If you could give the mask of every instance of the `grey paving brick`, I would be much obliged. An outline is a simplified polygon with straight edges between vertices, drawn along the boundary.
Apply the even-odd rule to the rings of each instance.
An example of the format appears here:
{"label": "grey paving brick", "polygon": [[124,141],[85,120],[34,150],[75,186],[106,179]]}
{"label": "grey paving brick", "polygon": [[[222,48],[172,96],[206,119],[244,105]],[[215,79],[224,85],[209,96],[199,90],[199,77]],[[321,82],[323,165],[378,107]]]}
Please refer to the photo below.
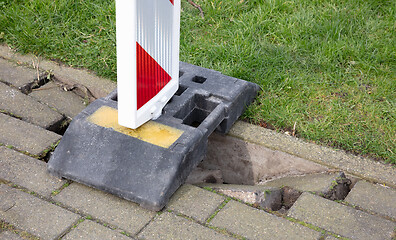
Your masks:
{"label": "grey paving brick", "polygon": [[272,181],[267,182],[263,185],[268,186],[279,187],[286,186],[291,187],[300,191],[304,191],[321,192],[329,188],[332,183],[332,181],[336,178],[337,174],[328,174],[322,173],[320,174],[312,174],[301,176],[293,176],[280,178]]}
{"label": "grey paving brick", "polygon": [[37,78],[37,73],[35,70],[21,66],[19,66],[4,59],[0,58],[0,81],[2,81],[17,87],[20,87],[28,83],[33,82],[34,78]]}
{"label": "grey paving brick", "polygon": [[189,185],[182,185],[172,197],[170,201],[167,206],[167,208],[178,212],[193,218],[201,222],[203,222],[208,218],[215,212],[217,208],[225,199],[225,198],[217,194],[207,191],[195,186]]}
{"label": "grey paving brick", "polygon": [[14,189],[2,184],[0,187],[0,201],[13,201],[13,205],[7,209],[0,210],[0,218],[6,222],[18,228],[26,231],[43,239],[56,239],[78,220],[79,216],[62,208],[47,202],[24,192]]}
{"label": "grey paving brick", "polygon": [[391,235],[396,225],[395,223],[377,216],[374,216],[347,206],[323,198],[309,193],[303,193],[293,206],[289,211],[288,216],[292,217],[319,227],[351,239],[366,239],[377,240],[391,239]]}
{"label": "grey paving brick", "polygon": [[270,214],[261,210],[256,209],[235,201],[230,201],[225,206],[214,218],[210,223],[213,226],[226,229],[231,232],[240,235],[249,239],[293,239],[295,240],[300,239],[304,240],[311,239],[317,239],[320,237],[320,233],[313,230],[279,217]]}
{"label": "grey paving brick", "polygon": [[45,162],[30,157],[5,147],[0,147],[0,178],[11,182],[24,187],[30,190],[40,194],[49,197],[51,194],[51,192],[61,187],[65,182],[52,176],[47,173],[46,166]]}
{"label": "grey paving brick", "polygon": [[62,239],[67,240],[79,240],[77,239],[86,240],[96,240],[100,239],[111,240],[131,240],[131,238],[121,234],[114,230],[112,230],[101,225],[97,223],[87,220],[85,220],[69,233],[65,235]]}
{"label": "grey paving brick", "polygon": [[63,120],[63,116],[45,105],[36,101],[35,99],[20,92],[16,89],[8,86],[5,84],[0,82],[0,109],[16,115],[22,118],[23,120],[47,129],[52,129],[56,128],[58,124]]}
{"label": "grey paving brick", "polygon": [[40,155],[43,151],[47,149],[53,144],[57,143],[61,138],[61,136],[55,133],[34,125],[1,113],[0,114],[0,143],[1,143],[7,146],[9,145],[14,147],[20,150],[25,151],[31,154],[36,155]]}
{"label": "grey paving brick", "polygon": [[361,207],[361,208],[370,210],[396,219],[396,190],[369,183],[365,181],[358,181],[354,187],[348,195],[345,201]]}
{"label": "grey paving brick", "polygon": [[20,236],[14,233],[7,231],[3,232],[1,232],[0,235],[0,240],[22,240],[24,239]]}
{"label": "grey paving brick", "polygon": [[53,82],[50,82],[38,89],[34,89],[29,95],[38,100],[42,103],[44,103],[51,107],[56,109],[59,112],[71,118],[75,117],[79,113],[86,107],[84,104],[84,99],[83,99],[70,91],[65,91],[60,88],[60,86]]}
{"label": "grey paving brick", "polygon": [[203,226],[190,220],[188,220],[182,217],[179,217],[171,213],[166,212],[162,214],[158,217],[145,228],[139,235],[139,239],[155,240],[166,239],[170,239],[174,240],[178,239],[182,240],[189,239],[203,239],[201,240],[208,239],[216,240],[225,239],[234,239],[232,238],[221,234],[209,228]]}
{"label": "grey paving brick", "polygon": [[55,200],[79,210],[93,217],[118,227],[130,233],[135,234],[139,231],[155,216],[155,212],[152,212],[139,207],[137,204],[124,200],[113,195],[96,190],[77,183],[73,183],[54,198]]}

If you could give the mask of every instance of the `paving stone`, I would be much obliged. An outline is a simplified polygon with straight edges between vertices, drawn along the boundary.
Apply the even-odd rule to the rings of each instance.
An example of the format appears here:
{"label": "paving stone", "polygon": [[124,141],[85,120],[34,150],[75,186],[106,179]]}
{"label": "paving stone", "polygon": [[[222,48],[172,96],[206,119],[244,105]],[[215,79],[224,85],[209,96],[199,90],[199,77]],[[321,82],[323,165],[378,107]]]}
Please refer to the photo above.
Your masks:
{"label": "paving stone", "polygon": [[36,159],[10,149],[4,147],[0,147],[0,178],[11,182],[24,187],[41,195],[49,197],[53,191],[60,188],[65,182],[50,175],[47,171],[45,162]]}
{"label": "paving stone", "polygon": [[87,220],[85,220],[69,233],[65,235],[62,239],[65,240],[79,240],[77,239],[86,240],[96,240],[100,239],[113,240],[130,240],[131,238],[121,234],[114,230],[112,230],[101,225],[97,223]]}
{"label": "paving stone", "polygon": [[175,215],[171,213],[165,212],[159,216],[144,229],[139,235],[139,239],[151,240],[170,239],[174,240],[178,239],[182,240],[187,239],[197,239],[195,240],[203,239],[201,240],[208,239],[216,240],[225,239],[233,239],[233,238],[223,235],[209,228],[203,226],[190,220]]}
{"label": "paving stone", "polygon": [[61,136],[55,133],[34,125],[12,117],[0,113],[0,126],[2,126],[0,129],[0,143],[1,143],[7,146],[9,145],[14,147],[19,150],[27,152],[34,155],[40,155],[43,151],[47,149],[53,144],[57,143],[61,138]]}
{"label": "paving stone", "polygon": [[31,82],[36,78],[37,78],[37,73],[35,70],[21,66],[19,66],[4,59],[0,58],[0,81],[2,81],[12,85],[16,87],[20,87]]}
{"label": "paving stone", "polygon": [[390,221],[355,209],[323,198],[309,193],[303,193],[297,201],[289,211],[288,216],[292,217],[319,227],[329,231],[351,239],[366,239],[377,240],[391,239],[392,232],[396,226],[396,223]]}
{"label": "paving stone", "polygon": [[70,91],[65,91],[60,88],[60,86],[53,82],[50,82],[38,89],[34,89],[29,95],[38,100],[42,103],[44,103],[51,107],[56,109],[59,112],[71,118],[75,117],[79,113],[86,107],[84,104],[84,100],[80,97]]}
{"label": "paving stone", "polygon": [[139,231],[155,216],[155,212],[149,211],[141,208],[136,204],[107,193],[75,183],[73,183],[54,198],[55,200],[63,203],[85,213],[86,214],[120,228],[135,235]]}
{"label": "paving stone", "polygon": [[210,223],[213,226],[226,229],[231,232],[240,235],[249,239],[291,239],[295,240],[300,239],[304,240],[309,239],[317,239],[320,237],[320,233],[313,230],[279,217],[270,214],[265,212],[234,201],[230,201],[225,206],[214,218]]}
{"label": "paving stone", "polygon": [[309,191],[321,194],[325,197],[329,199],[336,200],[343,200],[347,196],[351,182],[345,175],[342,171],[338,173],[328,173],[312,174],[301,176],[295,176],[285,177],[271,181],[267,182],[263,185],[267,186],[278,187],[287,186],[300,191],[305,192]]}
{"label": "paving stone", "polygon": [[14,203],[11,208],[10,208],[5,211],[0,210],[0,218],[6,222],[18,228],[26,231],[43,239],[56,239],[69,228],[78,220],[79,216],[62,208],[21,191],[14,189],[2,184],[0,187],[0,202],[12,200]]}
{"label": "paving stone", "polygon": [[346,201],[362,208],[370,210],[396,219],[396,190],[391,188],[385,188],[385,187],[369,183],[365,181],[359,181],[350,192],[345,200]]}
{"label": "paving stone", "polygon": [[166,207],[177,212],[193,218],[201,222],[205,222],[216,210],[219,205],[225,200],[225,198],[215,193],[210,192],[202,189],[198,187],[190,185],[182,185],[172,197],[170,201]]}
{"label": "paving stone", "polygon": [[7,231],[3,232],[1,232],[0,235],[0,240],[22,240],[24,239],[20,236],[14,233]]}
{"label": "paving stone", "polygon": [[63,116],[51,109],[47,106],[43,104],[38,102],[33,98],[24,94],[13,88],[8,86],[5,84],[0,82],[0,110],[2,110],[16,115],[22,118],[22,120],[26,121],[35,125],[51,130],[56,130],[58,126],[63,119]]}

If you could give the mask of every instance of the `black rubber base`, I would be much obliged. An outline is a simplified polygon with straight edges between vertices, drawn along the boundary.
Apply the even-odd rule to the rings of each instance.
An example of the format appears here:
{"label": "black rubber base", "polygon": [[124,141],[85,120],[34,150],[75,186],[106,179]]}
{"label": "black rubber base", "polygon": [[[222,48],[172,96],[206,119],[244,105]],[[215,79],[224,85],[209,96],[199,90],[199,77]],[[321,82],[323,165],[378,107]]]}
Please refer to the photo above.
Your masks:
{"label": "black rubber base", "polygon": [[206,153],[208,136],[215,130],[225,134],[242,113],[245,107],[253,101],[259,89],[258,85],[242,80],[226,76],[218,72],[180,62],[180,86],[178,91],[165,107],[161,116],[156,122],[184,131],[182,135],[168,148],[161,147],[118,132],[110,128],[100,127],[86,119],[104,105],[117,109],[117,92],[115,91],[106,97],[95,101],[74,118],[48,163],[48,169],[51,174],[85,184],[135,202],[148,209],[158,211],[164,207],[171,196],[185,180],[190,173],[204,157]]}

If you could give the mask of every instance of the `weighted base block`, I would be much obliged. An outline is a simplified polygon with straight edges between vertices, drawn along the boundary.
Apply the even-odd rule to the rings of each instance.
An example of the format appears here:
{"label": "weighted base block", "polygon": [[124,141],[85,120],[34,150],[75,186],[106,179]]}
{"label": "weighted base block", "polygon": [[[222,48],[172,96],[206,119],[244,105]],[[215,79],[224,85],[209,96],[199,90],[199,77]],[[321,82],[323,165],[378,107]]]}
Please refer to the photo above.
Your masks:
{"label": "weighted base block", "polygon": [[226,76],[218,72],[180,62],[180,86],[178,91],[164,108],[163,113],[159,119],[147,123],[135,130],[118,125],[117,116],[117,92],[115,91],[106,97],[95,101],[74,118],[48,163],[48,169],[51,174],[78,182],[113,194],[128,200],[135,202],[148,209],[158,211],[164,207],[171,196],[186,179],[190,173],[204,157],[206,153],[208,136],[215,130],[222,133],[227,133],[247,105],[252,102],[259,89],[258,85],[238,79]]}

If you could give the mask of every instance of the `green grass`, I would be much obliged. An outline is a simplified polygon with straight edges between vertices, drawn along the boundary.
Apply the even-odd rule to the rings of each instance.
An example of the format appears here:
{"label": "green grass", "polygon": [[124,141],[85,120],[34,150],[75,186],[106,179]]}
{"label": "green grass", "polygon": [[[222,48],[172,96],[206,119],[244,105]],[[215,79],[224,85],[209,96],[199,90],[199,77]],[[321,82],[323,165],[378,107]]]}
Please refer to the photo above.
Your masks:
{"label": "green grass", "polygon": [[[197,9],[182,0],[181,27],[181,60],[194,64],[217,70],[229,75],[257,83],[262,87],[262,91],[254,104],[249,107],[243,117],[248,121],[281,131],[293,132],[293,126],[297,136],[317,143],[342,149],[387,162],[396,164],[396,0],[298,0],[290,1],[268,0],[195,0],[203,9],[206,18],[201,18]],[[116,80],[115,29],[115,10],[113,1],[97,0],[0,0],[0,40],[17,50],[56,59],[73,66],[90,68],[100,75]]]}

